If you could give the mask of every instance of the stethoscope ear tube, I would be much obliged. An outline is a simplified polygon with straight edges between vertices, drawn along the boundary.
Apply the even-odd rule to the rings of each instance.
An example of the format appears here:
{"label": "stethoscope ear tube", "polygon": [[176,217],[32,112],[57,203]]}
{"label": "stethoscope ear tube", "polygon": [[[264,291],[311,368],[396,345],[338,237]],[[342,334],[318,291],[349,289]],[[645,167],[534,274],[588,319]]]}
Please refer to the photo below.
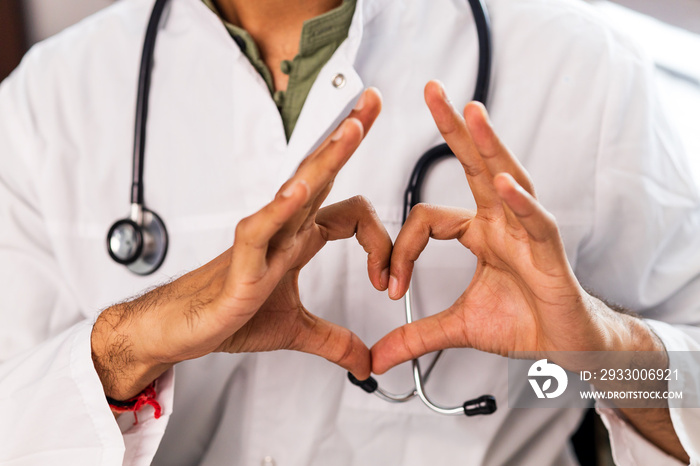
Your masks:
{"label": "stethoscope ear tube", "polygon": [[496,400],[492,395],[484,395],[476,399],[470,400],[464,403],[463,408],[465,416],[483,415],[493,414],[497,409]]}
{"label": "stethoscope ear tube", "polygon": [[362,380],[357,379],[351,372],[347,372],[348,378],[351,383],[361,388],[368,393],[373,393],[377,390],[378,386],[378,382],[374,378],[370,376],[368,379]]}

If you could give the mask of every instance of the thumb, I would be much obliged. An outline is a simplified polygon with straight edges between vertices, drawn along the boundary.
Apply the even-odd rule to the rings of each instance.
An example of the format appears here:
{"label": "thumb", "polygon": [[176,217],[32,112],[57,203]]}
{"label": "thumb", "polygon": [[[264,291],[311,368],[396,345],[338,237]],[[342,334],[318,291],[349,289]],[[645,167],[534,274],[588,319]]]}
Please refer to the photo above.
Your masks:
{"label": "thumb", "polygon": [[320,318],[304,310],[300,314],[301,324],[296,337],[289,349],[303,352],[320,356],[352,373],[356,377],[361,380],[365,380],[370,376],[371,362],[369,349],[360,338],[348,329]]}
{"label": "thumb", "polygon": [[415,359],[425,354],[449,348],[468,346],[465,334],[463,321],[457,317],[455,313],[449,309],[440,313],[418,320],[395,329],[379,340],[371,349],[372,373],[382,374],[397,365],[410,360]]}

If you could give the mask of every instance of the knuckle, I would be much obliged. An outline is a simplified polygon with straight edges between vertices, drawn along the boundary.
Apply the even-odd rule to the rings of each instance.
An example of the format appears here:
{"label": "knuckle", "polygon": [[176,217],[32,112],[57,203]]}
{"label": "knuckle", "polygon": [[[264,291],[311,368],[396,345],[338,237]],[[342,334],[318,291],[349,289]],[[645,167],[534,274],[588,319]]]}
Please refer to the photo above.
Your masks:
{"label": "knuckle", "polygon": [[236,226],[235,231],[235,238],[244,238],[250,235],[252,229],[253,221],[252,217],[247,217],[240,220]]}
{"label": "knuckle", "polygon": [[371,202],[363,195],[356,195],[348,200],[351,207],[355,210],[359,211],[360,216],[365,217],[375,217],[376,213],[375,209]]}
{"label": "knuckle", "polygon": [[411,210],[410,215],[420,220],[427,218],[429,214],[433,207],[429,204],[425,203],[417,203]]}
{"label": "knuckle", "polygon": [[389,261],[389,253],[383,253],[379,251],[371,251],[368,255],[367,264],[368,264],[368,268],[373,269],[382,269],[386,266]]}
{"label": "knuckle", "polygon": [[416,359],[420,354],[420,350],[417,346],[417,341],[411,337],[411,336],[408,332],[406,326],[399,328],[399,340],[403,346],[406,354],[412,359]]}
{"label": "knuckle", "polygon": [[424,226],[429,225],[437,215],[439,219],[440,207],[432,204],[424,203],[417,203],[412,209],[406,222],[407,224],[410,219],[412,224],[414,222],[418,225],[422,225]]}
{"label": "knuckle", "polygon": [[347,200],[351,205],[356,206],[362,209],[367,210],[372,208],[371,204],[367,198],[365,196],[361,195],[356,195]]}
{"label": "knuckle", "polygon": [[484,173],[485,169],[482,165],[476,164],[471,164],[462,163],[465,173],[469,177],[474,178],[479,176]]}
{"label": "knuckle", "polygon": [[335,363],[341,363],[349,361],[353,357],[354,349],[354,337],[350,331],[346,330],[338,340],[337,350],[334,355]]}

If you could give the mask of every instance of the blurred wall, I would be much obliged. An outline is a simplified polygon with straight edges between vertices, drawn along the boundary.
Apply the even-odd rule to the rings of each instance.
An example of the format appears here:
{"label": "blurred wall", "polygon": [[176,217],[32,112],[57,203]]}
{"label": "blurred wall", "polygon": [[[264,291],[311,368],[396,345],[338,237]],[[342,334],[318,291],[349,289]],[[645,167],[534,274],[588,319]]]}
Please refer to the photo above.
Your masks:
{"label": "blurred wall", "polygon": [[[62,29],[110,4],[116,0],[18,0],[24,3],[25,10],[27,14],[27,29],[29,42],[33,43],[54,34]],[[700,0],[612,0],[617,3],[650,15],[667,22],[687,29],[700,34]],[[15,0],[0,0],[1,3]]]}
{"label": "blurred wall", "polygon": [[[115,0],[23,0],[27,21],[27,37],[31,45],[58,32],[85,17],[111,4]],[[7,0],[0,0],[1,3]]]}
{"label": "blurred wall", "polygon": [[626,7],[633,9],[656,18],[660,20],[688,30],[695,33],[700,34],[700,0],[613,0],[614,2]]}
{"label": "blurred wall", "polygon": [[27,41],[26,32],[24,29],[24,18],[21,0],[0,0],[0,80],[4,78],[14,68],[21,58],[25,50]]}

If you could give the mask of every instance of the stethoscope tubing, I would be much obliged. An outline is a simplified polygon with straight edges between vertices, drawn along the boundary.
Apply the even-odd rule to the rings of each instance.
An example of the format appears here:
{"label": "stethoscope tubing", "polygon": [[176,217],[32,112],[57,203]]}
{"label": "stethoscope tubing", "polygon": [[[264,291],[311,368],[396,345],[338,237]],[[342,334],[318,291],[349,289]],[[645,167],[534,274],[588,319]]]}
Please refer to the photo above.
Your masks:
{"label": "stethoscope tubing", "polygon": [[147,123],[151,82],[151,77],[153,66],[153,59],[158,29],[163,12],[168,0],[156,0],[148,23],[142,52],[138,82],[133,151],[133,162],[131,196],[131,204],[140,206],[142,210],[144,203],[144,194],[143,177],[147,128]]}
{"label": "stethoscope tubing", "polygon": [[[419,359],[412,360],[412,371],[414,382],[414,389],[401,394],[395,394],[382,389],[375,380],[359,381],[350,375],[350,381],[384,400],[395,403],[407,402],[417,396],[429,409],[444,415],[459,415],[490,414],[496,410],[495,399],[489,395],[465,402],[462,406],[452,407],[444,407],[432,402],[423,388],[443,351],[439,351],[429,365],[425,373],[421,372]],[[489,92],[492,62],[492,45],[490,20],[484,0],[469,0],[470,5],[476,26],[479,43],[479,60],[476,84],[473,99],[486,105]],[[402,225],[406,221],[411,209],[420,202],[423,183],[430,167],[439,161],[455,155],[447,144],[441,144],[427,151],[417,162],[411,174],[404,196],[404,206],[402,214]],[[413,311],[411,285],[404,296],[405,317],[407,325],[413,322]]]}

